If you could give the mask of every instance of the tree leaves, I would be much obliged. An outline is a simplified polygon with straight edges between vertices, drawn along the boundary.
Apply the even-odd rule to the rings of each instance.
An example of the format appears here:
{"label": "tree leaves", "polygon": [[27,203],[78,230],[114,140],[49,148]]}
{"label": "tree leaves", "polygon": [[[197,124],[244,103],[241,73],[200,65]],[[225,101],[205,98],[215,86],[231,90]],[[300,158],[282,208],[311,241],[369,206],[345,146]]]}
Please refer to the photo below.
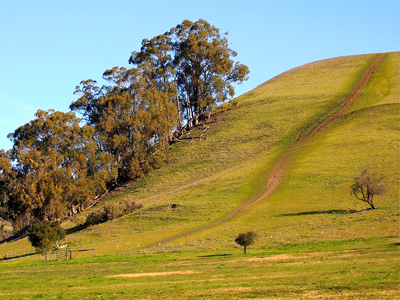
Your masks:
{"label": "tree leaves", "polygon": [[13,133],[9,135],[14,144],[12,151],[2,155],[2,161],[8,161],[1,164],[0,169],[7,184],[4,191],[8,198],[2,202],[9,208],[9,217],[15,221],[14,225],[17,230],[21,229],[36,220],[62,220],[69,211],[73,211],[77,206],[84,207],[94,197],[98,194],[104,192],[106,183],[116,177],[115,167],[110,156],[100,151],[93,138],[94,130],[89,126],[80,127],[80,121],[73,112],[64,113],[51,110],[47,112],[39,110],[36,114],[36,119],[20,127]]}
{"label": "tree leaves", "polygon": [[234,95],[234,90],[232,83],[241,83],[246,80],[249,72],[248,67],[230,59],[236,56],[236,52],[229,48],[227,38],[220,35],[219,29],[200,18],[197,22],[185,21],[164,34],[155,37],[150,40],[143,40],[141,51],[132,53],[129,62],[151,74],[152,78],[158,82],[162,82],[172,93],[176,92],[175,103],[182,116],[190,126],[202,117],[218,103],[223,102]]}

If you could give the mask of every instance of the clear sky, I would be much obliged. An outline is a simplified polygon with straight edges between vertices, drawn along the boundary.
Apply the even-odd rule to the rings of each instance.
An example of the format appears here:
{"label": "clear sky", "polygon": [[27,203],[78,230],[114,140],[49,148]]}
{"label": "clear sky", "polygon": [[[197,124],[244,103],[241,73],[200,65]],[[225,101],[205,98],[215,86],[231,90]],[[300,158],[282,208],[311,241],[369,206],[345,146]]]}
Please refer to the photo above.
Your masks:
{"label": "clear sky", "polygon": [[36,111],[52,109],[66,112],[71,102],[77,99],[72,93],[81,80],[92,79],[101,81],[103,71],[114,66],[128,66],[128,60],[132,51],[139,51],[142,38],[150,38],[165,32],[185,19],[195,21],[201,18],[216,26],[223,32],[229,31],[228,39],[232,49],[238,52],[237,60],[250,67],[250,79],[236,89],[236,96],[246,92],[273,77],[291,68],[314,61],[338,56],[395,51],[400,51],[400,1],[323,0],[319,1],[259,0],[178,0],[130,0],[79,0],[41,0],[0,0],[0,148],[9,149],[13,146],[6,135],[33,119]]}

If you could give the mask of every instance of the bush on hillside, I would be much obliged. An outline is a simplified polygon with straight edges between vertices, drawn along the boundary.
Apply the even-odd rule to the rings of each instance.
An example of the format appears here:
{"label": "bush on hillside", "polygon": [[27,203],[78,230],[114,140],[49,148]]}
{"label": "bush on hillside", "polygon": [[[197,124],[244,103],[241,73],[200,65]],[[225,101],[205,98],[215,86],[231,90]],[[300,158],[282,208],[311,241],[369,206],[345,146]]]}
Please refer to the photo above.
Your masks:
{"label": "bush on hillside", "polygon": [[40,221],[35,223],[31,225],[28,231],[28,238],[33,247],[35,247],[38,252],[46,255],[51,249],[55,242],[64,239],[65,235],[65,232],[63,228],[61,228],[60,223],[56,222],[52,222],[46,220]]}
{"label": "bush on hillside", "polygon": [[250,231],[246,233],[242,233],[237,236],[235,240],[236,243],[244,247],[244,254],[247,254],[247,247],[251,245],[255,242],[256,237],[256,233],[252,231]]}
{"label": "bush on hillside", "polygon": [[85,225],[93,225],[102,223],[122,216],[135,211],[143,207],[141,204],[135,204],[134,201],[129,200],[124,203],[111,203],[106,205],[101,209],[93,212],[88,215],[85,222]]}

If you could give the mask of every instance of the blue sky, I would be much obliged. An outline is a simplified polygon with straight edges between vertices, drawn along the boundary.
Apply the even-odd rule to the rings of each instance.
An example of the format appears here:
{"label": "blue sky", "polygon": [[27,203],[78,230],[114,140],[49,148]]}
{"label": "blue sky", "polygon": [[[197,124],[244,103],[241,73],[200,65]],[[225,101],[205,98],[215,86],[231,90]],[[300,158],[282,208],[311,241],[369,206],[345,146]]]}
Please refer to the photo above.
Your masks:
{"label": "blue sky", "polygon": [[229,31],[228,39],[232,49],[238,52],[237,60],[250,67],[250,79],[236,89],[236,96],[246,92],[280,73],[297,66],[317,60],[346,55],[400,51],[400,1],[324,0],[320,1],[226,0],[203,1],[178,0],[165,1],[145,0],[141,1],[71,0],[38,1],[32,0],[0,0],[0,148],[8,149],[13,147],[6,135],[33,119],[37,109],[68,111],[69,104],[77,98],[72,93],[81,80],[92,79],[100,81],[104,71],[115,66],[128,66],[128,60],[131,52],[140,50],[141,40],[163,33],[186,19],[195,21],[201,18],[218,27],[222,32]]}

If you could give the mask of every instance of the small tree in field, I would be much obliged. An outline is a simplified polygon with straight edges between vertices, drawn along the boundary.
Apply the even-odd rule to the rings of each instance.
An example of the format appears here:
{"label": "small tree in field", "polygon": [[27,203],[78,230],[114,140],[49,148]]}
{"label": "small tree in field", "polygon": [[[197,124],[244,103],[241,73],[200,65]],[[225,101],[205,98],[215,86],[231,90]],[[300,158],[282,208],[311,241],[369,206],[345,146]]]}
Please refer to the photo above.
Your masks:
{"label": "small tree in field", "polygon": [[50,251],[52,246],[56,241],[61,240],[65,237],[65,232],[58,222],[52,222],[45,220],[34,223],[29,229],[28,232],[28,238],[32,245],[32,246],[36,248],[39,253],[46,255]]}
{"label": "small tree in field", "polygon": [[247,252],[247,247],[253,244],[256,238],[256,236],[255,232],[251,231],[250,232],[244,233],[239,234],[234,241],[238,244],[244,247],[244,254],[248,253]]}
{"label": "small tree in field", "polygon": [[374,196],[383,195],[386,191],[382,182],[384,178],[383,174],[372,173],[369,168],[365,167],[367,168],[362,169],[360,175],[354,178],[354,182],[351,187],[351,193],[359,200],[364,202],[369,205],[371,209],[376,209],[373,201]]}

